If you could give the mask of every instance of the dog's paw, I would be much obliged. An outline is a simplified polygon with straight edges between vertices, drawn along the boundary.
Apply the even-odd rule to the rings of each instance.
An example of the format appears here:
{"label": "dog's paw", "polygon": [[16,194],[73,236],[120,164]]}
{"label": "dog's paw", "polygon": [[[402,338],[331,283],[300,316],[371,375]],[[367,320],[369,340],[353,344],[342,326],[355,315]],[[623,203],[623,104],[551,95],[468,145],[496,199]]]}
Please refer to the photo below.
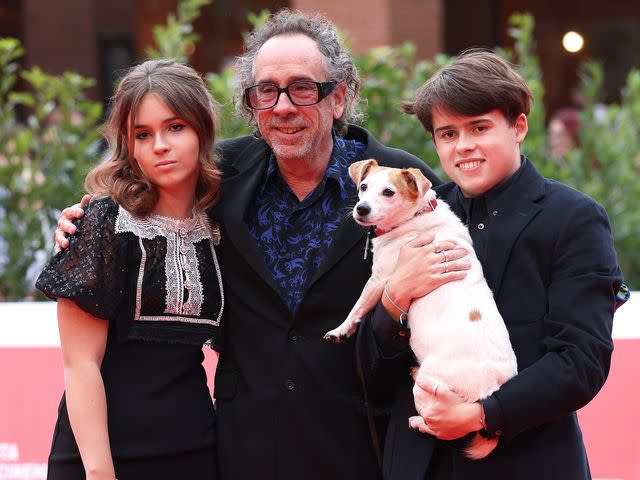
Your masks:
{"label": "dog's paw", "polygon": [[357,329],[357,324],[352,324],[345,322],[343,324],[336,328],[328,332],[324,335],[324,339],[328,341],[332,341],[336,343],[341,343],[354,334]]}
{"label": "dog's paw", "polygon": [[329,341],[336,343],[341,343],[351,336],[350,332],[340,328],[338,328],[328,332],[323,336],[324,340]]}
{"label": "dog's paw", "polygon": [[347,337],[338,333],[336,333],[336,330],[333,330],[328,332],[323,336],[324,340],[329,341],[336,343],[342,343]]}

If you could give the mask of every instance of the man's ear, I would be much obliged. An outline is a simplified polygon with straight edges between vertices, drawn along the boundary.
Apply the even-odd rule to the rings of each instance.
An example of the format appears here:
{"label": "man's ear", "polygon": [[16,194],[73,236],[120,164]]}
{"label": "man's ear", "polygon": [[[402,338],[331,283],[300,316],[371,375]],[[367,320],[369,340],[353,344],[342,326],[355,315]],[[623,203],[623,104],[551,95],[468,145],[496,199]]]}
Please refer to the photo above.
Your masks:
{"label": "man's ear", "polygon": [[350,176],[356,185],[356,186],[360,186],[359,185],[369,172],[372,167],[378,166],[377,160],[373,159],[369,159],[356,162],[350,165],[348,170]]}
{"label": "man's ear", "polygon": [[402,169],[400,173],[408,188],[411,193],[416,197],[424,195],[429,188],[431,188],[432,184],[424,175],[419,169],[415,168],[409,168],[407,169]]}
{"label": "man's ear", "polygon": [[347,88],[345,82],[341,82],[335,89],[332,93],[334,99],[333,112],[333,118],[337,120],[341,118],[344,112],[346,100],[346,90]]}
{"label": "man's ear", "polygon": [[514,124],[516,135],[516,140],[519,145],[521,145],[525,138],[528,131],[528,123],[526,115],[522,112],[517,118]]}

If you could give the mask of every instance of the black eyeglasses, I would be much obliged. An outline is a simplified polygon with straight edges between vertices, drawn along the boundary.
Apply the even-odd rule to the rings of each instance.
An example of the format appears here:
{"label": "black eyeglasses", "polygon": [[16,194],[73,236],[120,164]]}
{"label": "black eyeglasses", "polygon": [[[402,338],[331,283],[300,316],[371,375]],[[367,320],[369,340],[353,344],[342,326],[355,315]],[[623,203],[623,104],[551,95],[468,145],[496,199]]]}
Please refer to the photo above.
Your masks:
{"label": "black eyeglasses", "polygon": [[291,83],[283,88],[271,83],[265,83],[254,85],[244,90],[244,100],[247,107],[257,110],[263,110],[275,107],[279,99],[282,92],[286,93],[290,101],[297,106],[308,106],[316,104],[329,95],[336,87],[338,82],[334,81],[322,82],[317,82],[306,80],[300,80]]}

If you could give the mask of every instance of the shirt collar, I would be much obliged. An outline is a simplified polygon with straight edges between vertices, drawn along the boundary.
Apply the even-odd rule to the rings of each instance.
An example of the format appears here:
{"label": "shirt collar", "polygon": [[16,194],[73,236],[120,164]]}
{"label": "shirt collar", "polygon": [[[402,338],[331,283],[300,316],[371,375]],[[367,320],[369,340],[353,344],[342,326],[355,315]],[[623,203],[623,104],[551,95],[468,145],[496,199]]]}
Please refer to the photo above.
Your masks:
{"label": "shirt collar", "polygon": [[[525,166],[529,161],[525,156],[521,155],[521,163],[519,168],[511,175],[500,183],[477,198],[484,199],[488,209],[500,198],[502,194],[508,190],[513,185],[517,182],[525,168]],[[466,197],[464,196],[459,186],[456,186],[457,194],[457,198],[465,213],[467,218],[469,218],[471,202],[474,198]]]}
{"label": "shirt collar", "polygon": [[[333,142],[333,148],[325,174],[321,181],[302,203],[304,203],[325,191],[328,179],[336,182],[342,200],[346,200],[355,193],[355,187],[348,174],[348,166],[355,161],[359,160],[366,148],[365,144],[356,140],[348,139],[339,136],[332,132]],[[286,191],[293,193],[287,184],[281,176],[277,164],[275,155],[271,150],[268,165],[263,184],[261,187],[261,193],[273,181],[272,185],[278,185]]]}

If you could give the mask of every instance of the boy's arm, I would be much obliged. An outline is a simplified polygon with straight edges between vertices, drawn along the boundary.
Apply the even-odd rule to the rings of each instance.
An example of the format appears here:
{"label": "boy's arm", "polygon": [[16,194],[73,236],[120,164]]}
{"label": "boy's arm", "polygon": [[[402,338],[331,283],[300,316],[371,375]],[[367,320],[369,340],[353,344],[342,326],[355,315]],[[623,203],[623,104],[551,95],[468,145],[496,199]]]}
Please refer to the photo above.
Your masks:
{"label": "boy's arm", "polygon": [[[520,372],[497,391],[482,402],[486,436],[498,435],[508,440],[523,432],[578,410],[592,400],[604,383],[608,374],[613,344],[611,333],[616,297],[622,278],[617,262],[609,225],[604,209],[591,201],[576,204],[574,210],[561,216],[566,219],[554,245],[549,246],[554,252],[546,293],[548,305],[543,320],[531,323],[507,322],[513,344],[520,343],[519,360]],[[440,396],[435,402],[448,401],[449,407],[436,426],[449,425],[450,431],[468,421],[465,411],[455,399]],[[542,350],[543,354],[530,364],[523,350],[527,350],[529,359]],[[446,439],[450,432],[440,427],[437,437]],[[445,411],[444,405],[434,405],[437,410]],[[423,387],[429,393],[429,386]]]}
{"label": "boy's arm", "polygon": [[540,325],[544,334],[539,345],[532,346],[543,350],[543,354],[537,361],[521,370],[518,375],[502,386],[485,407],[487,425],[496,420],[492,415],[502,413],[504,436],[509,439],[521,432],[577,410],[592,400],[603,385],[608,375],[613,344],[611,334],[616,295],[622,281],[621,273],[618,267],[608,220],[603,208],[592,201],[583,201],[565,216],[566,221],[555,245],[549,247],[554,249],[553,263],[547,290],[548,307],[546,316]]}

